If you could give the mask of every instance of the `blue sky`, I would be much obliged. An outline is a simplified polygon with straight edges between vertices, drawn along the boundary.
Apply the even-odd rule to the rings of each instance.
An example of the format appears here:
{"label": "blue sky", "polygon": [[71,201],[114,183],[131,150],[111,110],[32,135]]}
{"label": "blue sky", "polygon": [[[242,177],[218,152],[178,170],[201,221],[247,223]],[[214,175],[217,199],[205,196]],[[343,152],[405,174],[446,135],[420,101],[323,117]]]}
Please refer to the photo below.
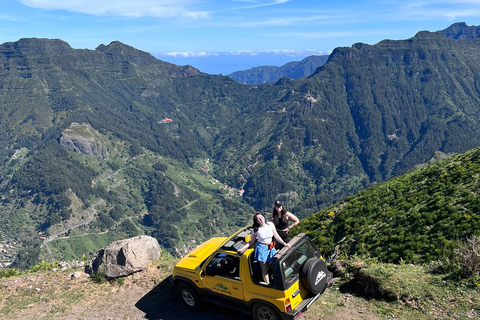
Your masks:
{"label": "blue sky", "polygon": [[280,66],[290,61],[298,61],[309,55],[329,54],[335,47],[348,46],[358,42],[374,44],[384,39],[398,40],[413,37],[419,30],[435,31],[442,30],[456,22],[465,22],[469,25],[480,25],[480,0],[324,0],[9,0],[2,0],[0,10],[0,43],[16,41],[21,38],[49,38],[62,39],[76,49],[95,49],[98,45],[118,41],[150,53],[159,59],[181,65],[189,64],[211,74],[228,74],[234,71],[247,69],[255,66],[272,65]]}

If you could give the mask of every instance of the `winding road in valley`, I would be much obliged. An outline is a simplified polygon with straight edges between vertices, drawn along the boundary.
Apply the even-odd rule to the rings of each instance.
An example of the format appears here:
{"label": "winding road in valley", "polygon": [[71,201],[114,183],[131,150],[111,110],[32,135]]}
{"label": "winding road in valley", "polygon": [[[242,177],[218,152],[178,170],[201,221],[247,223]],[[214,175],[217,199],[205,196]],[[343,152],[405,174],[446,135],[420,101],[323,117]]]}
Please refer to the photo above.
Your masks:
{"label": "winding road in valley", "polygon": [[[89,217],[85,220],[81,222],[66,229],[56,233],[45,239],[44,238],[43,244],[46,247],[48,254],[52,255],[52,250],[49,248],[48,243],[56,239],[61,235],[65,234],[71,230],[75,229],[88,224],[93,221],[97,213],[96,207],[103,204],[105,200],[101,198],[85,211],[90,212]],[[103,182],[113,177],[121,172],[125,168],[121,168],[112,173],[109,174],[103,177],[101,177],[97,180],[92,181],[92,186],[99,182]],[[64,239],[69,237],[61,237]]]}
{"label": "winding road in valley", "polygon": [[100,198],[97,202],[92,205],[89,209],[86,210],[90,212],[89,218],[88,216],[87,220],[81,222],[68,228],[53,235],[47,238],[43,241],[43,245],[46,247],[48,254],[52,255],[52,252],[48,245],[48,243],[52,241],[59,236],[63,234],[65,234],[71,230],[78,228],[84,225],[88,224],[93,221],[98,211],[96,210],[96,206],[102,205],[105,201],[104,199]]}

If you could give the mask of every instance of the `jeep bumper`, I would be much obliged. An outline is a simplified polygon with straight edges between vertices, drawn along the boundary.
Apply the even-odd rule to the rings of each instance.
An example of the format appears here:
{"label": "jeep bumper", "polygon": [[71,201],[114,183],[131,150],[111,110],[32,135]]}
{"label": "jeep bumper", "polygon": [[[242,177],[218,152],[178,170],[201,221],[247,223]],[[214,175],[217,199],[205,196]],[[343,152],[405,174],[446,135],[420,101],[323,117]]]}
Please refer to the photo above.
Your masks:
{"label": "jeep bumper", "polygon": [[281,316],[283,320],[292,320],[297,319],[316,301],[320,298],[321,294],[316,294],[304,299],[296,308],[292,310],[287,313],[281,313]]}

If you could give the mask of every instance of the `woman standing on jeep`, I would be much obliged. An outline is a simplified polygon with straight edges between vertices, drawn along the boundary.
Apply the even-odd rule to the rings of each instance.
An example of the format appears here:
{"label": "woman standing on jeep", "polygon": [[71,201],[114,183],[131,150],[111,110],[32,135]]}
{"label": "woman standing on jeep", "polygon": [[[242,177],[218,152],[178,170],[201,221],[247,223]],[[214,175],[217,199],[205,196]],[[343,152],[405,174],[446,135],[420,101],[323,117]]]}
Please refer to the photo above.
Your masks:
{"label": "woman standing on jeep", "polygon": [[[288,233],[290,229],[297,225],[299,223],[299,219],[292,213],[287,211],[280,201],[276,201],[273,208],[272,214],[270,215],[270,219],[273,223],[278,233],[284,242],[288,243],[290,240]],[[275,246],[276,250],[280,250],[284,246],[278,241]],[[288,220],[292,220],[293,222],[290,226]]]}
{"label": "woman standing on jeep", "polygon": [[241,254],[258,240],[255,250],[254,259],[258,261],[261,267],[262,277],[265,283],[269,284],[268,269],[267,263],[272,261],[274,256],[277,252],[272,242],[273,236],[277,241],[290,248],[289,244],[284,242],[277,232],[272,222],[266,222],[264,216],[258,212],[253,216],[253,234],[249,242],[237,251]]}

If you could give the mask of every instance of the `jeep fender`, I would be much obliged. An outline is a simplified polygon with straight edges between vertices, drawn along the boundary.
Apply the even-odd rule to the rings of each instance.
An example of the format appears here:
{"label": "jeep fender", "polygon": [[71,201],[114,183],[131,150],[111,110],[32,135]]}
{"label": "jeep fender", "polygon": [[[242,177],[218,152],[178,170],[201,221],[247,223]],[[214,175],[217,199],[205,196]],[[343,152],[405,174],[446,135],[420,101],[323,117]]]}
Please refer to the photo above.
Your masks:
{"label": "jeep fender", "polygon": [[204,297],[204,291],[196,285],[195,285],[193,281],[187,278],[179,276],[178,276],[173,279],[173,283],[174,287],[178,287],[178,285],[182,282],[184,282],[192,286],[198,294],[202,297]]}
{"label": "jeep fender", "polygon": [[277,313],[281,314],[282,312],[273,304],[267,301],[258,299],[250,299],[252,300],[248,301],[248,308],[250,315],[252,314],[253,310],[253,306],[258,303],[262,304],[267,305],[274,309]]}

